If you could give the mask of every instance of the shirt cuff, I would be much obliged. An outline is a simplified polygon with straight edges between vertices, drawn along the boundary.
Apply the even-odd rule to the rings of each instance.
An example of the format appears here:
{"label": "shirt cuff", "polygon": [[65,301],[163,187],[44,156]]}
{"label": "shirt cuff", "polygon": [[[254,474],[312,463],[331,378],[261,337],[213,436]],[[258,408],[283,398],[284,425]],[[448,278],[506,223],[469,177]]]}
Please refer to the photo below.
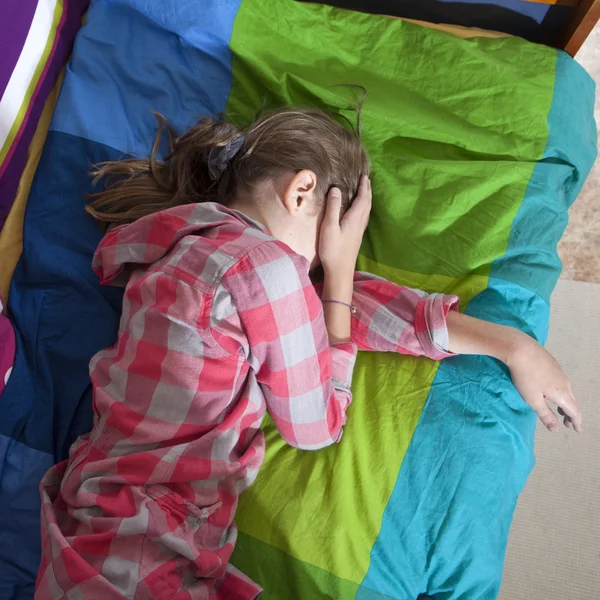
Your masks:
{"label": "shirt cuff", "polygon": [[449,344],[449,338],[447,326],[447,316],[450,310],[458,311],[460,300],[457,296],[451,296],[440,294],[431,294],[421,299],[418,303],[416,308],[414,326],[416,335],[423,349],[425,355],[434,360],[438,360],[454,355],[448,350]]}
{"label": "shirt cuff", "polygon": [[332,382],[335,388],[346,392],[350,392],[352,378],[357,352],[357,346],[351,342],[342,342],[330,346],[332,365]]}

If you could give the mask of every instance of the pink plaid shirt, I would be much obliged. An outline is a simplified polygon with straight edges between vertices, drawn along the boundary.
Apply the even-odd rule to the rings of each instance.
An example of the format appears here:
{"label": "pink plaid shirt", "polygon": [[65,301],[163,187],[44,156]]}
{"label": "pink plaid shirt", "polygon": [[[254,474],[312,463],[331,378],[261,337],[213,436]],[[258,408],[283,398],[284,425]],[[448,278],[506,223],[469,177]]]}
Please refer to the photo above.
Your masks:
{"label": "pink plaid shirt", "polygon": [[36,590],[36,599],[114,599],[153,600],[249,599],[258,597],[261,588],[228,563],[236,538],[234,519],[239,494],[252,483],[264,458],[264,436],[259,426],[267,409],[284,439],[295,447],[315,450],[340,440],[351,398],[350,383],[357,349],[406,353],[439,359],[447,355],[447,310],[457,307],[458,298],[411,290],[368,275],[356,274],[351,342],[329,346],[320,298],[309,278],[309,263],[240,213],[209,203],[176,207],[107,233],[97,251],[92,265],[104,284],[126,284],[118,339],[114,347],[99,352],[90,363],[95,418],[92,432],[75,441],[68,460],[52,468],[41,483],[43,554]]}

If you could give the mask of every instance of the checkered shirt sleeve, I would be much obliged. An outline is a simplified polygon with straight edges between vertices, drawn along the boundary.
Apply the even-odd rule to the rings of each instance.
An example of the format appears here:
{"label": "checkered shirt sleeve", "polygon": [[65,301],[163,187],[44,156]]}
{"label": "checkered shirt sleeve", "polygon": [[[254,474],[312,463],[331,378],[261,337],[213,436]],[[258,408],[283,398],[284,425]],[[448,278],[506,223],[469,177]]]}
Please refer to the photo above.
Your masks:
{"label": "checkered shirt sleeve", "polygon": [[367,273],[355,273],[353,303],[356,308],[352,321],[352,340],[361,351],[393,352],[418,356],[425,356],[437,361],[452,355],[448,350],[448,333],[446,319],[450,310],[458,310],[460,300],[457,296],[438,294],[429,295],[422,291],[404,287]]}
{"label": "checkered shirt sleeve", "polygon": [[[239,346],[246,354],[249,365],[264,396],[267,407],[279,431],[288,444],[303,449],[318,449],[339,441],[346,418],[346,411],[351,401],[350,387],[357,347],[352,343],[343,343],[330,346],[321,302],[309,278],[307,261],[278,241],[270,241],[253,249],[227,272],[221,281],[222,291],[217,291],[213,311],[224,311],[228,301],[223,292],[229,294],[232,300],[229,315],[215,314],[211,320],[220,323],[213,335],[225,348],[231,349],[231,338],[239,337]],[[244,340],[235,334],[234,320],[244,332]]]}

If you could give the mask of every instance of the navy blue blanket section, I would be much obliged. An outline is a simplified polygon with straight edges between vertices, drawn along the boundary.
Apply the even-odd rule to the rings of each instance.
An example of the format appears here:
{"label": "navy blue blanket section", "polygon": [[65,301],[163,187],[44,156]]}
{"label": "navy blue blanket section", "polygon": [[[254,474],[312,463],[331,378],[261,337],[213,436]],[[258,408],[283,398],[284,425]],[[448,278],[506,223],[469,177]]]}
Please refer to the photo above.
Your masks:
{"label": "navy blue blanket section", "polygon": [[2,398],[2,413],[0,423],[0,600],[31,600],[40,555],[39,500],[38,485],[42,476],[54,463],[67,457],[69,447],[77,436],[88,431],[91,423],[91,386],[88,374],[89,359],[96,351],[114,344],[123,293],[117,288],[101,287],[90,267],[90,257],[102,236],[99,226],[84,212],[84,192],[90,190],[89,163],[118,159],[123,154],[108,147],[72,135],[50,131],[30,193],[24,231],[24,252],[13,278],[9,305],[16,331],[17,351],[14,368]]}

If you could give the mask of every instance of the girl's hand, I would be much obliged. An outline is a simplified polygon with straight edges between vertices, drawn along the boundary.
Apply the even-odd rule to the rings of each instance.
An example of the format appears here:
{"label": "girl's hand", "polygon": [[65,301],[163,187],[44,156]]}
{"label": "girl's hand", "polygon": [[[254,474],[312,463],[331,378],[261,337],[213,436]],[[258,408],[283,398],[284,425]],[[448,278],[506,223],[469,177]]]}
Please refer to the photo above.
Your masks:
{"label": "girl's hand", "polygon": [[485,321],[456,312],[449,312],[447,319],[449,342],[448,348],[450,352],[460,354],[483,354],[499,359],[509,367],[513,382],[522,397],[535,411],[546,427],[551,431],[557,431],[560,425],[549,403],[556,405],[566,427],[575,429],[578,433],[582,431],[582,420],[580,407],[574,397],[570,382],[554,358],[532,338],[517,329]]}
{"label": "girl's hand", "polygon": [[340,221],[342,201],[340,189],[332,188],[328,194],[326,212],[320,231],[319,246],[319,254],[325,273],[334,273],[338,275],[344,275],[353,274],[362,239],[367,226],[371,207],[371,184],[368,177],[363,176],[360,182],[357,196],[349,209]]}
{"label": "girl's hand", "polygon": [[560,428],[558,418],[550,407],[550,403],[557,405],[559,414],[563,417],[563,423],[568,428],[572,428],[578,432],[582,432],[582,418],[580,408],[574,396],[571,385],[567,377],[555,359],[540,345],[534,339],[524,335],[508,356],[506,363],[510,370],[513,382],[522,397],[535,411],[540,419],[549,431],[554,432]]}

